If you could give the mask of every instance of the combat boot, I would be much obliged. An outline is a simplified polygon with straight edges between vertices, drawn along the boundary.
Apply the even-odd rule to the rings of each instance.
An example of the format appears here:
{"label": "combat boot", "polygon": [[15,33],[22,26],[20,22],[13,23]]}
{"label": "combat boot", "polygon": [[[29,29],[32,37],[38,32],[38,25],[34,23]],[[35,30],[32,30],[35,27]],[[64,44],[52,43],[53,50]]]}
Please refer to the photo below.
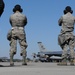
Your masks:
{"label": "combat boot", "polygon": [[72,65],[73,67],[74,63],[74,59],[70,59],[70,65]]}
{"label": "combat boot", "polygon": [[27,65],[26,57],[24,55],[23,58],[22,65]]}
{"label": "combat boot", "polygon": [[10,62],[10,66],[14,66],[14,62]]}
{"label": "combat boot", "polygon": [[63,60],[56,65],[67,66],[67,60],[65,59],[61,59]]}
{"label": "combat boot", "polygon": [[14,66],[13,57],[14,56],[10,56],[10,66]]}

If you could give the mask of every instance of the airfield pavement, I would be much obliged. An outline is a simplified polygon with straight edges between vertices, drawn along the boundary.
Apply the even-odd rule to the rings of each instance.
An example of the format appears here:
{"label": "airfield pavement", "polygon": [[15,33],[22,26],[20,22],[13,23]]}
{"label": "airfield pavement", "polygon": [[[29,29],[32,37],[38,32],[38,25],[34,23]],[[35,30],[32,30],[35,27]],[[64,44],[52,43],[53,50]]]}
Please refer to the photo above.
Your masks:
{"label": "airfield pavement", "polygon": [[37,62],[38,63],[31,62],[27,64],[29,65],[25,66],[22,66],[21,63],[16,63],[18,62],[13,63],[16,65],[12,67],[9,66],[9,62],[0,62],[0,65],[4,65],[0,67],[0,75],[75,75],[75,66],[69,66],[71,65],[65,66],[58,66],[57,63],[45,63]]}

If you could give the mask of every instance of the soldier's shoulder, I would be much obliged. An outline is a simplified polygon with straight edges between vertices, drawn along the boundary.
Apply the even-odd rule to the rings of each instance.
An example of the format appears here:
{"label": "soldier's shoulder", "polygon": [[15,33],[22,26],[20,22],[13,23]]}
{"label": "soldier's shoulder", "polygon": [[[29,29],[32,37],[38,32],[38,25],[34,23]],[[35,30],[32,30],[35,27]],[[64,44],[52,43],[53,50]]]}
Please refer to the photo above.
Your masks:
{"label": "soldier's shoulder", "polygon": [[73,15],[72,16],[75,20],[75,16]]}
{"label": "soldier's shoulder", "polygon": [[27,18],[25,14],[22,14],[22,17]]}
{"label": "soldier's shoulder", "polygon": [[21,15],[25,17],[26,15],[22,13]]}
{"label": "soldier's shoulder", "polygon": [[16,15],[12,14],[10,15],[10,19],[11,19]]}

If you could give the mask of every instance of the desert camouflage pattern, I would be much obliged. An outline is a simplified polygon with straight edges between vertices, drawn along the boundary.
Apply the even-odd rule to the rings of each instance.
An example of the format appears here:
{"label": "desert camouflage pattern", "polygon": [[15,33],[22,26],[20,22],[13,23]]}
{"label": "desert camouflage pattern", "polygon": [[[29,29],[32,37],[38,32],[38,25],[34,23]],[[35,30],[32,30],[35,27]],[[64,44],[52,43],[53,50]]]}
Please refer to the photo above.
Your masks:
{"label": "desert camouflage pattern", "polygon": [[21,53],[20,54],[23,58],[23,64],[27,63],[26,62],[26,54],[27,56],[26,52],[27,44],[26,39],[26,35],[24,30],[24,26],[25,27],[27,23],[27,20],[26,15],[25,17],[22,13],[18,12],[15,12],[14,14],[10,16],[10,23],[12,27],[12,28],[9,32],[7,36],[7,38],[10,42],[10,62],[12,65],[13,61],[13,57],[15,53],[16,55],[17,47],[17,39],[19,43],[21,48]]}
{"label": "desert camouflage pattern", "polygon": [[61,17],[58,22],[59,26],[61,26],[61,32],[58,37],[58,43],[61,47],[63,51],[62,56],[62,58],[66,58],[67,56],[67,51],[69,48],[70,52],[70,58],[73,59],[74,57],[74,52],[75,42],[75,38],[73,33],[74,29],[75,19],[74,15],[73,17],[72,14],[68,12],[68,13],[62,16]]}

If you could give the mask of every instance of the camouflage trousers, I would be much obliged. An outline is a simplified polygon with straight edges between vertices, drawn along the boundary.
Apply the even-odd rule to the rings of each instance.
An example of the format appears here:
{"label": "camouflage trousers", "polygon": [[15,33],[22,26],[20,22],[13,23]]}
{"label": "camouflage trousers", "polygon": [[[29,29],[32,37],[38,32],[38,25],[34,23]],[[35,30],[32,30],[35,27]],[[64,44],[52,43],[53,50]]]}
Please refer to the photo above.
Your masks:
{"label": "camouflage trousers", "polygon": [[26,41],[25,34],[12,34],[11,40],[10,43],[10,56],[14,56],[12,55],[16,54],[17,48],[17,41],[18,39],[21,49],[21,54],[22,56],[26,56],[26,51],[27,45]]}
{"label": "camouflage trousers", "polygon": [[67,58],[68,50],[70,50],[70,58],[72,58],[73,60],[74,56],[74,46],[75,44],[73,39],[68,39],[70,40],[67,40],[63,46],[63,49],[62,58]]}

